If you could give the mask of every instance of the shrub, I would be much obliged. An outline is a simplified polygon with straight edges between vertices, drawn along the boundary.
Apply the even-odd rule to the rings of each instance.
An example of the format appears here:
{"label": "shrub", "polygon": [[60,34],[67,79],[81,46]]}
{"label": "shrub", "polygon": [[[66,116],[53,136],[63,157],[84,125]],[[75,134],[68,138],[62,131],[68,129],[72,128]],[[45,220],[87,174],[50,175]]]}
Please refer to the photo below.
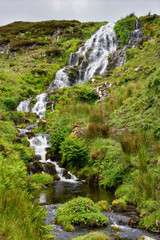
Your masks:
{"label": "shrub", "polygon": [[80,168],[84,167],[84,166],[87,162],[89,156],[88,155],[88,149],[85,145],[84,141],[80,139],[76,138],[72,138],[68,137],[62,143],[60,148],[61,148],[60,154],[61,152],[62,154],[62,163],[67,166],[71,168],[72,169],[76,168]]}
{"label": "shrub", "polygon": [[49,185],[53,183],[53,177],[51,175],[47,174],[36,173],[36,174],[30,176],[29,182],[30,180],[30,184],[29,188],[34,189],[36,189],[44,187],[45,185]]}
{"label": "shrub", "polygon": [[63,227],[64,225],[65,230],[71,231],[75,231],[74,230],[73,224],[77,224],[81,226],[89,226],[93,227],[98,226],[102,226],[107,225],[108,219],[108,218],[103,215],[100,211],[98,206],[95,205],[93,201],[88,198],[79,197],[71,200],[65,204],[58,207],[57,212],[57,216],[56,220],[59,225],[60,223]]}
{"label": "shrub", "polygon": [[120,37],[120,45],[121,47],[128,42],[130,34],[130,30],[131,32],[134,28],[136,21],[137,17],[132,14],[129,16],[127,16],[127,17],[116,22],[115,27],[114,25],[114,29],[118,37]]}
{"label": "shrub", "polygon": [[70,128],[64,125],[65,123],[65,122],[63,123],[59,123],[59,126],[51,132],[51,138],[50,140],[52,153],[53,155],[58,153],[60,150],[60,146],[61,144],[68,135],[70,134],[71,130]]}
{"label": "shrub", "polygon": [[97,93],[95,93],[93,89],[89,87],[84,87],[86,88],[83,88],[79,91],[78,96],[79,99],[83,101],[89,102],[89,101],[98,99],[98,97]]}

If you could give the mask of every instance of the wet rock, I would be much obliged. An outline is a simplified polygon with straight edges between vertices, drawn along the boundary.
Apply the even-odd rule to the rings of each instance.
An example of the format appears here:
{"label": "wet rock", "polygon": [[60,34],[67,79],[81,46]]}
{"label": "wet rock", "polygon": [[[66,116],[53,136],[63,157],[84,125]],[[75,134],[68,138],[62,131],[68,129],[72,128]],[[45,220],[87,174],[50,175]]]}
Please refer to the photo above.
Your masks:
{"label": "wet rock", "polygon": [[34,173],[32,174],[37,173],[42,173],[40,172],[44,171],[44,169],[42,163],[38,161],[34,161],[33,164],[29,165],[27,170],[28,170],[29,173]]}
{"label": "wet rock", "polygon": [[35,158],[36,156],[36,161],[40,161],[41,159],[41,155],[37,155],[38,154],[36,154]]}
{"label": "wet rock", "polygon": [[47,151],[46,156],[46,160],[50,159],[50,160],[54,159],[52,157],[52,153],[51,148],[47,148],[46,151]]}
{"label": "wet rock", "polygon": [[134,216],[130,218],[128,222],[128,225],[133,228],[134,228],[138,227],[139,221],[139,217],[138,216]]}
{"label": "wet rock", "polygon": [[68,172],[65,168],[63,171],[63,175],[61,176],[65,177],[68,173]]}
{"label": "wet rock", "polygon": [[138,240],[155,240],[157,239],[150,238],[152,237],[144,236],[140,236],[142,237],[138,238]]}
{"label": "wet rock", "polygon": [[111,226],[111,229],[116,232],[119,232],[120,230],[120,228],[116,226]]}
{"label": "wet rock", "polygon": [[56,173],[56,168],[54,164],[50,162],[48,162],[44,164],[45,172],[46,172],[51,175],[55,175]]}
{"label": "wet rock", "polygon": [[67,173],[69,174],[66,174],[65,178],[67,179],[71,179],[71,174]]}
{"label": "wet rock", "polygon": [[35,135],[34,131],[32,132],[28,132],[26,133],[29,139],[33,138],[34,134]]}
{"label": "wet rock", "polygon": [[127,207],[126,203],[124,203],[126,202],[121,199],[117,199],[113,201],[112,204],[112,209],[115,211],[121,212],[126,211]]}
{"label": "wet rock", "polygon": [[38,127],[42,127],[43,130],[45,128],[47,124],[46,120],[42,119],[41,119],[38,124]]}
{"label": "wet rock", "polygon": [[60,179],[60,177],[59,176],[55,174],[53,177],[54,180],[59,181]]}

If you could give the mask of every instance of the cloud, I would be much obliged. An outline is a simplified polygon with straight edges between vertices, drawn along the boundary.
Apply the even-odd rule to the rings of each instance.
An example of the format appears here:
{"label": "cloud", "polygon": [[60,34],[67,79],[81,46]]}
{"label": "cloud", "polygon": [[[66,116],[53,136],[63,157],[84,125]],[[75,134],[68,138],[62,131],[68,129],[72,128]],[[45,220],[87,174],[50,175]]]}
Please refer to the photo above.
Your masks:
{"label": "cloud", "polygon": [[91,4],[90,0],[79,0],[81,1],[77,0],[78,1],[74,0],[55,0],[51,1],[53,8],[54,11],[60,11],[60,12],[68,10],[71,12],[80,13],[78,12],[85,11],[90,7],[90,2]]}

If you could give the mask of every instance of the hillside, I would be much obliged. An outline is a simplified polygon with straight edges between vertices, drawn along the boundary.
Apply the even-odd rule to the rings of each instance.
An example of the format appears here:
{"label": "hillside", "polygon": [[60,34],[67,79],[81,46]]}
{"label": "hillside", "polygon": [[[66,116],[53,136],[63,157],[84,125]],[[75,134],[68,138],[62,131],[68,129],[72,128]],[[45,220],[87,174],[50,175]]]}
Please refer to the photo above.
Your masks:
{"label": "hillside", "polygon": [[[128,204],[135,204],[140,215],[139,226],[154,231],[160,231],[160,208],[159,204],[160,198],[160,104],[160,17],[156,15],[149,15],[140,18],[143,26],[143,38],[134,48],[126,47],[126,60],[124,65],[111,67],[104,76],[95,75],[91,81],[55,90],[49,93],[50,100],[45,114],[45,118],[40,120],[38,127],[34,129],[32,133],[49,133],[51,137],[51,151],[52,159],[61,159],[62,164],[80,178],[91,184],[114,189],[116,198],[120,198]],[[36,122],[36,114],[32,112],[18,112],[16,109],[20,101],[32,97],[31,106],[35,104],[35,96],[45,91],[49,91],[48,87],[54,78],[57,71],[67,64],[71,53],[77,51],[78,46],[82,46],[89,37],[105,23],[81,23],[77,21],[49,21],[40,23],[16,22],[0,28],[0,152],[1,165],[0,184],[0,235],[1,239],[52,239],[54,238],[45,232],[51,228],[43,223],[46,214],[42,207],[32,203],[29,191],[35,187],[27,173],[27,169],[31,162],[35,161],[34,150],[28,146],[27,138],[19,138],[17,129],[13,126],[23,127]],[[120,43],[116,52],[108,57],[110,67],[115,57],[128,41],[137,19],[133,14],[123,19],[119,20],[114,28]],[[74,67],[71,72],[71,79],[75,78],[76,69]],[[100,90],[105,96],[105,100],[101,101]],[[54,111],[50,106],[54,100]]]}

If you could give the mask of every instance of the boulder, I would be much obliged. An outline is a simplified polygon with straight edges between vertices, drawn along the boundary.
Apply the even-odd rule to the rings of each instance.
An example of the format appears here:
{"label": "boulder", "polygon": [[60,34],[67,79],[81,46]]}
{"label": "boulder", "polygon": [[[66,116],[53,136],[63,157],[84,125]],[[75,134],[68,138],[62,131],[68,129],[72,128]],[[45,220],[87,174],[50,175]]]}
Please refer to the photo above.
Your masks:
{"label": "boulder", "polygon": [[144,236],[140,236],[142,237],[138,238],[138,240],[155,240],[157,239],[150,238],[152,237]]}
{"label": "boulder", "polygon": [[71,174],[68,173],[65,177],[67,179],[71,179]]}
{"label": "boulder", "polygon": [[47,148],[46,151],[47,151],[46,154],[46,160],[50,159],[51,161],[52,159],[52,153],[51,148]]}
{"label": "boulder", "polygon": [[134,216],[130,218],[128,222],[128,225],[133,228],[134,228],[138,227],[139,221],[139,217],[138,216]]}
{"label": "boulder", "polygon": [[59,181],[60,179],[60,178],[56,173],[53,177],[54,180]]}
{"label": "boulder", "polygon": [[48,162],[44,164],[45,172],[46,172],[51,175],[55,175],[56,173],[56,168],[54,164],[50,162]]}
{"label": "boulder", "polygon": [[127,207],[127,206],[124,200],[120,199],[117,199],[113,201],[112,204],[112,208],[114,211],[121,212],[126,211]]}
{"label": "boulder", "polygon": [[109,209],[109,205],[107,201],[106,200],[102,200],[96,203],[99,207],[101,211],[108,211]]}
{"label": "boulder", "polygon": [[32,174],[38,173],[42,173],[40,172],[44,171],[44,169],[42,163],[38,161],[34,161],[31,165],[29,165],[27,170],[28,170],[29,173],[34,173]]}

